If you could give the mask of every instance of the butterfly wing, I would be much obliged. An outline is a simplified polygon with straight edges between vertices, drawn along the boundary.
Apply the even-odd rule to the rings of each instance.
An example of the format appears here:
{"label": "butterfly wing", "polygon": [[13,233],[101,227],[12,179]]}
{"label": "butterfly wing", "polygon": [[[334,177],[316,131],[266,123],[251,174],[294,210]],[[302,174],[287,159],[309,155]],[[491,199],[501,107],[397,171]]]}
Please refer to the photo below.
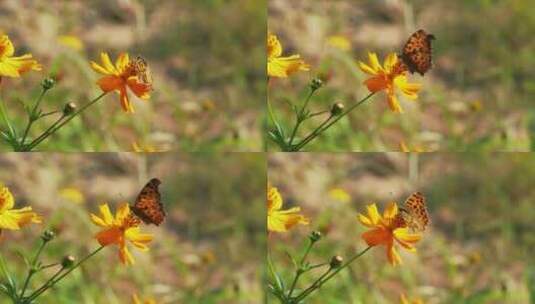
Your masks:
{"label": "butterfly wing", "polygon": [[163,205],[161,202],[161,196],[158,188],[161,182],[158,178],[153,178],[145,185],[138,195],[133,206],[131,206],[131,209],[135,215],[139,217],[143,222],[147,224],[151,224],[160,225],[163,221],[166,214],[164,210]]}
{"label": "butterfly wing", "polygon": [[419,192],[415,192],[408,197],[404,204],[404,211],[407,212],[409,218],[407,221],[410,227],[420,231],[423,231],[429,223],[429,216],[427,211],[425,198],[423,194]]}
{"label": "butterfly wing", "polygon": [[432,66],[432,47],[431,42],[436,38],[431,34],[429,34],[422,30],[421,29],[411,35],[406,43],[403,48],[402,53],[400,56],[402,60],[407,66],[411,73],[417,72],[423,76]]}

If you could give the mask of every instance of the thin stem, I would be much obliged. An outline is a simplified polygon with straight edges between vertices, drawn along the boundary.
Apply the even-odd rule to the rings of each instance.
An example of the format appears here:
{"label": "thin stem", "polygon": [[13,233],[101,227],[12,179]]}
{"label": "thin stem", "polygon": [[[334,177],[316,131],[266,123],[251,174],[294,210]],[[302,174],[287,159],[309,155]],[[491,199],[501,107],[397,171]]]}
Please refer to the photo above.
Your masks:
{"label": "thin stem", "polygon": [[28,269],[28,274],[25,280],[20,296],[22,299],[27,288],[32,276],[37,272],[35,268],[35,265],[47,242],[48,241],[43,240],[42,241],[34,257],[31,262],[30,267],[29,271]]}
{"label": "thin stem", "polygon": [[310,114],[309,117],[313,117],[327,113],[331,112],[329,111],[331,110],[325,110],[323,111],[322,111]]}
{"label": "thin stem", "polygon": [[32,148],[33,150],[33,146],[32,146],[34,142],[36,142],[38,143],[34,145],[36,145],[42,140],[44,139],[46,135],[58,125],[65,117],[65,115],[62,115],[40,135],[36,138],[26,147],[23,148],[25,148],[24,151],[31,151]]}
{"label": "thin stem", "polygon": [[334,269],[331,267],[329,267],[317,280],[312,283],[310,287],[309,287],[294,299],[292,300],[296,303],[299,303],[300,299],[300,297],[308,291],[311,290],[313,290],[320,287],[318,286],[321,286],[321,281]]}
{"label": "thin stem", "polygon": [[373,247],[369,246],[363,250],[352,257],[338,268],[320,280],[318,280],[296,297],[295,300],[296,303],[303,299],[315,290],[319,288],[342,270],[344,269],[357,259],[363,255],[369,250]]}
{"label": "thin stem", "polygon": [[350,112],[362,104],[375,94],[375,92],[372,92],[361,100],[355,104],[350,107],[345,111],[339,115],[337,117],[324,127],[314,134],[309,138],[307,138],[297,145],[294,151],[298,151],[303,148],[306,144],[315,138],[320,135],[341,119],[341,118],[345,116]]}
{"label": "thin stem", "polygon": [[[29,304],[39,295],[47,289],[49,288],[49,284],[61,274],[65,268],[63,266],[55,273],[40,287],[33,292],[29,297],[25,298],[22,299],[24,304],[28,303]],[[35,296],[33,295],[36,294]]]}
{"label": "thin stem", "polygon": [[29,303],[40,295],[48,289],[52,287],[77,268],[83,263],[96,254],[104,248],[104,246],[101,246],[86,256],[67,270],[67,271],[60,275],[59,276],[59,272],[50,279],[40,288],[30,295],[28,298]]}
{"label": "thin stem", "polygon": [[298,144],[297,144],[294,149],[292,146],[292,151],[297,152],[310,141],[315,137],[318,132],[328,123],[329,123],[334,116],[332,114],[325,120],[308,135]]}
{"label": "thin stem", "polygon": [[289,148],[292,144],[298,129],[301,124],[307,118],[304,115],[306,109],[311,98],[315,92],[316,90],[313,88],[311,88],[309,93],[297,115],[297,120],[292,132],[290,139],[288,143]]}
{"label": "thin stem", "polygon": [[107,94],[107,92],[103,92],[103,93],[91,101],[86,104],[78,110],[77,111],[73,113],[55,127],[47,129],[41,136],[33,141],[27,146],[27,150],[25,151],[31,151],[36,146],[48,137],[53,134],[71,120],[92,105],[98,101]]}
{"label": "thin stem", "polygon": [[288,298],[290,298],[292,294],[301,275],[305,272],[303,268],[303,265],[307,257],[315,242],[310,239],[307,247],[299,263],[298,268],[296,271],[296,274],[292,283],[288,294]]}
{"label": "thin stem", "polygon": [[25,142],[26,139],[30,129],[34,122],[40,118],[39,116],[36,116],[36,112],[44,96],[47,91],[47,89],[43,88],[40,95],[39,96],[30,113],[29,120],[20,143],[21,146],[24,146]]}

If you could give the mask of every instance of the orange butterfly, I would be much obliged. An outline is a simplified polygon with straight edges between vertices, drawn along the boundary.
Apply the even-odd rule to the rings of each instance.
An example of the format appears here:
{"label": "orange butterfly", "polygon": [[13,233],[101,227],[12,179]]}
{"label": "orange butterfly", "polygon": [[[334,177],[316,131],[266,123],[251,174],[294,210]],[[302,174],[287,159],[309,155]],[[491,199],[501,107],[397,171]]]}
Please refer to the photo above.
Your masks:
{"label": "orange butterfly", "polygon": [[427,211],[425,198],[421,192],[415,192],[408,197],[404,203],[403,207],[400,207],[400,213],[402,221],[406,225],[403,225],[417,231],[424,231],[426,227],[430,222],[429,217],[428,211]]}
{"label": "orange butterfly", "polygon": [[154,224],[158,226],[162,223],[164,219],[166,214],[163,208],[163,204],[161,202],[161,196],[158,188],[161,182],[158,178],[152,178],[143,188],[138,195],[134,204],[130,208],[135,215],[142,220],[146,224]]}
{"label": "orange butterfly", "polygon": [[432,50],[431,41],[435,39],[435,36],[424,31],[425,30],[420,29],[411,35],[406,43],[403,48],[402,52],[399,56],[403,62],[408,68],[411,73],[417,72],[423,76],[432,66]]}

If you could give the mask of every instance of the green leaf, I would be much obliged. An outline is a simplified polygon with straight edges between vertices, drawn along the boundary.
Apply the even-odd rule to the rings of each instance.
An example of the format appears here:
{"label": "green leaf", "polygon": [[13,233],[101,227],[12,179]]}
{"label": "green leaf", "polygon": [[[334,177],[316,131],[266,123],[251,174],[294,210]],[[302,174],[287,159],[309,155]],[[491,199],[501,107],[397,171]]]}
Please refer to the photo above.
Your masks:
{"label": "green leaf", "polygon": [[280,294],[284,295],[285,293],[285,285],[283,280],[276,271],[269,256],[268,255],[267,261],[268,259],[268,268],[270,276],[275,280],[274,290],[274,294]]}
{"label": "green leaf", "polygon": [[16,293],[16,287],[17,285],[15,280],[10,273],[5,262],[5,261],[1,255],[0,256],[0,271],[6,280],[8,284],[4,283],[6,290],[11,291]]}

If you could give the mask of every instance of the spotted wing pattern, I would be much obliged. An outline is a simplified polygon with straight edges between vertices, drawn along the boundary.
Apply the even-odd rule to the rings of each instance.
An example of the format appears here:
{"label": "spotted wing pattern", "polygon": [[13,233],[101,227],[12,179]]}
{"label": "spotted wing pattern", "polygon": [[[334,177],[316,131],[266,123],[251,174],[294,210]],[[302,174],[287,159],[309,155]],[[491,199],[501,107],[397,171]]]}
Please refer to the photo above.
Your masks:
{"label": "spotted wing pattern", "polygon": [[152,85],[153,82],[152,75],[151,71],[148,65],[146,60],[142,57],[141,56],[137,56],[131,63],[133,66],[135,72],[139,80],[140,81],[148,85]]}
{"label": "spotted wing pattern", "polygon": [[403,62],[408,68],[411,73],[417,72],[423,76],[432,66],[432,47],[431,42],[435,39],[435,35],[429,34],[424,30],[420,29],[411,35],[406,43],[403,48],[400,57]]}
{"label": "spotted wing pattern", "polygon": [[408,197],[401,209],[401,213],[406,224],[406,226],[414,230],[420,231],[424,231],[430,220],[429,219],[425,198],[421,192],[415,192]]}
{"label": "spotted wing pattern", "polygon": [[138,217],[146,224],[151,224],[160,225],[163,221],[166,215],[163,206],[161,202],[161,196],[158,188],[161,182],[158,178],[153,178],[145,185],[137,197],[134,204],[131,207],[132,212]]}

